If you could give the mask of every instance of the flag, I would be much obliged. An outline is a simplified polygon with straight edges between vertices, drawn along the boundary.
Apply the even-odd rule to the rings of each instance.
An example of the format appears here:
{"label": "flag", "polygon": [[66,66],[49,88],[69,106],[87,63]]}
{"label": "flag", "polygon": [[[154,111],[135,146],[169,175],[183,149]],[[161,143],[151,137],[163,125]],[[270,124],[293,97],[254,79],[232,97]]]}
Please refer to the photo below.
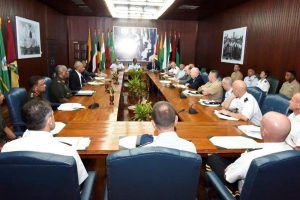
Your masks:
{"label": "flag", "polygon": [[106,57],[105,68],[108,69],[109,69],[111,64],[110,51],[110,34],[111,33],[107,32],[107,36],[105,42],[105,59]]}
{"label": "flag", "polygon": [[163,55],[163,60],[162,69],[166,69],[167,67],[168,62],[167,49],[167,42],[166,31],[165,34],[164,41],[163,50],[164,54]]}
{"label": "flag", "polygon": [[180,34],[177,41],[176,50],[176,64],[178,67],[181,63],[181,57],[180,42]]}
{"label": "flag", "polygon": [[92,45],[91,39],[90,28],[89,29],[88,33],[87,48],[87,64],[89,65],[91,61]]}
{"label": "flag", "polygon": [[167,60],[169,63],[170,59],[170,56],[172,51],[171,40],[171,32],[170,35],[168,39],[167,46]]}
{"label": "flag", "polygon": [[114,34],[111,30],[110,37],[110,56],[111,62],[114,62],[116,58],[114,44]]}
{"label": "flag", "polygon": [[158,59],[159,53],[159,35],[156,36],[155,50],[154,54],[156,59]]}
{"label": "flag", "polygon": [[97,68],[96,66],[96,71],[98,74],[98,72],[101,67],[101,35],[100,30],[98,30],[97,39],[97,49],[96,64]]}
{"label": "flag", "polygon": [[1,62],[0,75],[0,88],[4,94],[8,92],[10,88],[10,84],[8,71],[7,67],[6,56],[5,51],[3,38],[2,33],[2,20],[0,16],[0,58]]}
{"label": "flag", "polygon": [[97,56],[97,39],[96,32],[95,30],[93,38],[92,53],[92,72],[96,72],[97,68],[96,58]]}
{"label": "flag", "polygon": [[174,61],[175,63],[176,59],[176,32],[175,32],[172,38],[171,44],[172,48],[171,59],[171,61]]}
{"label": "flag", "polygon": [[16,55],[14,39],[12,29],[11,23],[9,19],[8,18],[7,25],[7,44],[6,48],[7,56],[7,60],[8,66],[10,70],[11,76],[11,86],[12,88],[17,87],[19,87],[19,74],[18,70],[17,59]]}
{"label": "flag", "polygon": [[164,54],[163,46],[162,33],[160,37],[159,48],[159,58],[158,58],[161,68],[163,66],[163,62]]}
{"label": "flag", "polygon": [[101,45],[101,71],[104,72],[105,70],[105,64],[106,60],[105,53],[105,44],[104,39],[104,35],[102,32]]}

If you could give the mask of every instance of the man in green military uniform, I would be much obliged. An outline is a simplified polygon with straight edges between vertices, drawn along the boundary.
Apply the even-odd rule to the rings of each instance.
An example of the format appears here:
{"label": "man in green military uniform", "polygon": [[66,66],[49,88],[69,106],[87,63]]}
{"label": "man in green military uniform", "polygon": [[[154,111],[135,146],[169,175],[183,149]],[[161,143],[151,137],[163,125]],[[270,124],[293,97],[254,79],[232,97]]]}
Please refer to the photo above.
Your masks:
{"label": "man in green military uniform", "polygon": [[56,74],[56,75],[51,84],[50,89],[51,94],[53,99],[53,101],[63,103],[67,101],[72,95],[71,91],[68,87],[67,85],[67,81],[69,74],[66,66],[62,65],[58,65],[55,70]]}
{"label": "man in green military uniform", "polygon": [[44,99],[43,95],[46,90],[46,86],[45,82],[44,77],[40,76],[31,76],[29,80],[30,89],[27,93],[27,97],[25,101],[25,103],[35,98],[37,98]]}

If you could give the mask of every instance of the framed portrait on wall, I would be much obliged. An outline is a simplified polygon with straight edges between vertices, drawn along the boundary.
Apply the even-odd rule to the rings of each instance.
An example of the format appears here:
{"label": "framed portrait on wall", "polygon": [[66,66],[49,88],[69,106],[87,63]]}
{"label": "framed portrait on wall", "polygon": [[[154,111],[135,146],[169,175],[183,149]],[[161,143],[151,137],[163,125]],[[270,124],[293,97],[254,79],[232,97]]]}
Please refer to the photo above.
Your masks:
{"label": "framed portrait on wall", "polygon": [[16,26],[17,40],[17,44],[18,58],[21,59],[30,58],[41,57],[42,52],[41,51],[40,30],[40,26],[39,22],[34,21],[20,17],[16,16]]}
{"label": "framed portrait on wall", "polygon": [[238,64],[243,64],[244,58],[245,47],[246,39],[246,35],[247,27],[241,27],[243,28],[238,28],[229,30],[225,30],[223,33],[222,51],[221,54],[221,62],[231,63]]}

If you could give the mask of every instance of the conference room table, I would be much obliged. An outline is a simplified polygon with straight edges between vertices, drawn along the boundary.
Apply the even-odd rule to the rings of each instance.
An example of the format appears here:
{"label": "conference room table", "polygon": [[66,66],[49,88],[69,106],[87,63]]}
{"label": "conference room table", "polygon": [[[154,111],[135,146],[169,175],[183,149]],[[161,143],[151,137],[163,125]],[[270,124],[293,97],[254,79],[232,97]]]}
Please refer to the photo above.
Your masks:
{"label": "conference room table", "polygon": [[[57,136],[62,137],[89,137],[91,141],[87,149],[78,151],[79,154],[88,170],[97,170],[97,175],[94,199],[103,199],[105,187],[106,171],[106,159],[107,155],[120,150],[119,145],[119,141],[120,137],[146,134],[157,134],[150,122],[118,121],[118,113],[122,107],[123,99],[123,83],[124,73],[119,73],[119,85],[112,84],[114,91],[114,105],[110,105],[110,94],[105,92],[105,85],[94,86],[92,85],[87,85],[82,89],[95,90],[94,96],[74,96],[70,98],[69,103],[80,103],[87,108],[70,111],[54,111],[55,121],[63,122],[67,125],[61,130]],[[210,142],[209,138],[216,136],[239,136],[244,135],[236,126],[249,123],[240,121],[229,121],[220,119],[213,113],[215,109],[220,109],[220,107],[208,107],[200,105],[198,101],[201,97],[192,97],[190,96],[185,99],[180,99],[178,89],[166,87],[161,84],[158,74],[151,72],[147,72],[148,81],[152,81],[153,85],[158,88],[162,98],[170,102],[174,107],[180,119],[176,127],[176,131],[179,136],[194,143],[198,154],[206,158],[209,154],[218,153],[226,157],[238,156],[245,150],[241,149],[225,149],[217,147]],[[193,115],[188,113],[187,110],[192,105],[199,112]],[[101,107],[94,109],[88,109],[88,106],[95,102],[99,103]]]}

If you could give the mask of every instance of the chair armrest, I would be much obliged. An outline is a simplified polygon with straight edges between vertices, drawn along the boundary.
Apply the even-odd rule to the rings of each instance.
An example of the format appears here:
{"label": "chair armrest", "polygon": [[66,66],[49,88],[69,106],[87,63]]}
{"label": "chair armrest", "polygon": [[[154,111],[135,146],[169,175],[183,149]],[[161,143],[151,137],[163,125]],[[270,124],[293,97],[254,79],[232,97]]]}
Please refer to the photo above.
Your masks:
{"label": "chair armrest", "polygon": [[235,199],[225,186],[224,184],[215,173],[216,172],[211,171],[210,172],[206,172],[207,177],[214,188],[217,192],[219,196],[222,200],[235,200]]}
{"label": "chair armrest", "polygon": [[96,178],[96,172],[94,171],[89,171],[88,173],[88,177],[84,182],[82,186],[81,199],[82,200],[90,200],[92,195],[93,190],[93,186]]}

